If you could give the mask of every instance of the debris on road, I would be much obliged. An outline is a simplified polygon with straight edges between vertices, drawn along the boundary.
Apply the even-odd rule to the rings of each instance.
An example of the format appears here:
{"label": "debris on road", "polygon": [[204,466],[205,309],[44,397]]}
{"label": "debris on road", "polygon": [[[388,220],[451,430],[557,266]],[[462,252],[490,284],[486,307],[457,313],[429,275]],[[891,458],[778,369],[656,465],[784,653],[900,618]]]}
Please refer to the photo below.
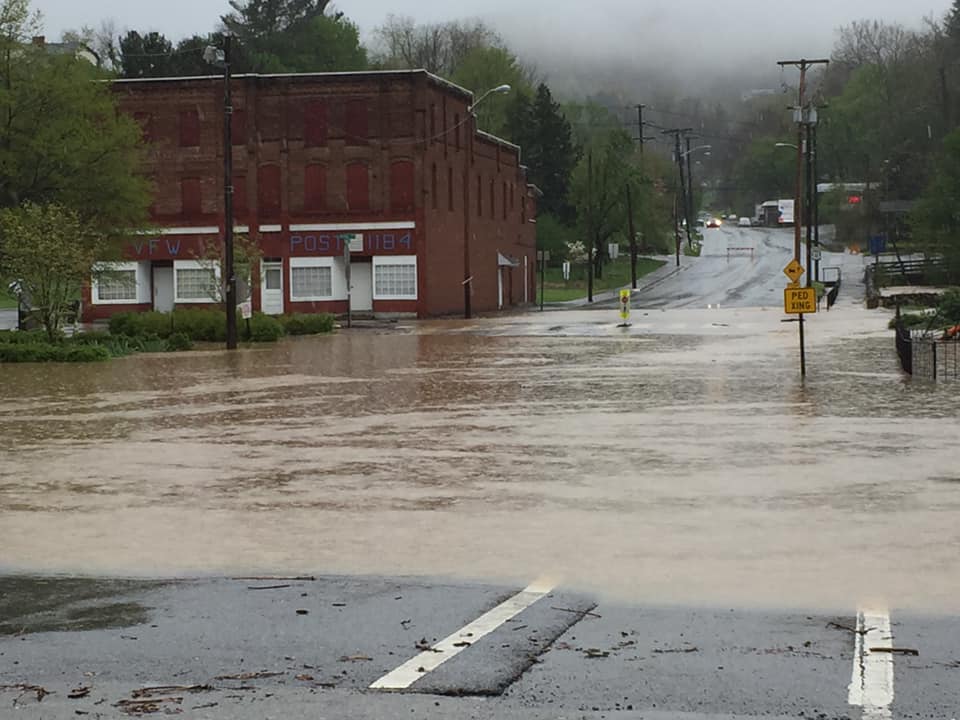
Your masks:
{"label": "debris on road", "polygon": [[609,651],[603,651],[599,649],[595,648],[589,648],[584,651],[585,656],[592,659],[599,658],[605,658],[609,657]]}
{"label": "debris on road", "polygon": [[434,648],[426,639],[427,638],[423,638],[415,644],[416,649],[423,651],[426,651],[438,653],[442,653],[444,651],[439,649]]}
{"label": "debris on road", "polygon": [[290,584],[280,584],[278,585],[256,586],[248,586],[247,589],[250,590],[267,590],[284,589],[292,587]]}
{"label": "debris on road", "polygon": [[695,646],[688,646],[690,647],[678,648],[664,648],[662,649],[658,648],[651,651],[655,654],[691,653],[699,652],[699,648]]}
{"label": "debris on road", "polygon": [[90,692],[91,688],[88,686],[80,686],[73,689],[68,693],[67,697],[70,699],[80,699],[88,696]]}
{"label": "debris on road", "polygon": [[275,677],[283,675],[283,673],[274,671],[260,671],[256,672],[244,672],[232,675],[226,675],[216,676],[215,679],[220,680],[246,680]]}
{"label": "debris on road", "polygon": [[602,616],[589,610],[580,610],[572,609],[568,608],[556,607],[551,606],[550,610],[572,613],[580,615],[584,617],[588,616],[600,619]]}
{"label": "debris on road", "polygon": [[193,685],[177,685],[147,686],[137,689],[131,692],[131,697],[137,699],[151,698],[157,695],[185,692],[195,693],[200,692],[206,692],[215,690],[214,686],[207,684],[197,684]]}
{"label": "debris on road", "polygon": [[41,702],[46,695],[52,694],[52,692],[47,690],[41,686],[27,684],[21,683],[22,684],[6,685],[0,685],[0,691],[7,690],[17,690],[21,691],[21,695],[30,692],[35,693],[37,702]]}
{"label": "debris on road", "polygon": [[310,612],[309,611],[305,609],[297,609],[295,614],[302,615],[306,615]]}
{"label": "debris on road", "polygon": [[161,697],[163,698],[138,699],[125,699],[121,700],[114,705],[129,714],[136,715],[150,714],[160,712],[162,705],[182,705],[183,697]]}
{"label": "debris on road", "polygon": [[844,630],[850,632],[854,634],[864,635],[868,632],[875,628],[868,628],[861,630],[855,628],[835,622],[829,622],[826,626],[836,629]]}
{"label": "debris on road", "polygon": [[908,648],[886,647],[871,647],[868,652],[874,653],[872,652],[895,654],[900,654],[912,656],[919,656],[919,650]]}
{"label": "debris on road", "polygon": [[340,662],[353,662],[372,661],[372,658],[366,655],[358,654],[359,655],[342,656],[339,658]]}

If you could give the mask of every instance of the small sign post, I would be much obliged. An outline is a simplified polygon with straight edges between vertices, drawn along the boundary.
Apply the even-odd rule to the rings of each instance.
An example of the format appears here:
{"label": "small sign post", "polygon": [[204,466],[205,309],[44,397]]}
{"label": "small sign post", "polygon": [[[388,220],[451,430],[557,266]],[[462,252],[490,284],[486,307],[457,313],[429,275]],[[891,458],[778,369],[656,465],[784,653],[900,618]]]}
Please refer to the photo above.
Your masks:
{"label": "small sign post", "polygon": [[628,289],[621,289],[619,292],[619,307],[620,317],[623,322],[618,327],[629,327],[630,307],[630,301],[631,291]]}
{"label": "small sign post", "polygon": [[784,273],[791,281],[785,290],[784,297],[784,310],[786,314],[798,315],[801,370],[801,377],[805,377],[806,373],[805,342],[804,331],[804,313],[816,313],[816,290],[812,287],[801,288],[799,284],[799,279],[806,271],[795,257],[784,269]]}
{"label": "small sign post", "polygon": [[252,316],[252,300],[248,300],[238,304],[237,306],[242,318],[245,322],[247,334],[247,338],[251,338],[251,329],[250,325]]}

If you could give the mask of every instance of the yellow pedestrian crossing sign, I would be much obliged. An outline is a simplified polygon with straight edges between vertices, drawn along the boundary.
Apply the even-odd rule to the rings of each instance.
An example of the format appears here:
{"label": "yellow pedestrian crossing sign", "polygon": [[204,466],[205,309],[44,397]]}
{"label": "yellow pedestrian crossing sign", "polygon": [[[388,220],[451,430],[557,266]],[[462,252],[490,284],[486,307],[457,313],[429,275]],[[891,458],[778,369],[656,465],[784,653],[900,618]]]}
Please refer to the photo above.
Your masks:
{"label": "yellow pedestrian crossing sign", "polygon": [[810,314],[815,313],[817,309],[815,288],[797,288],[791,287],[785,289],[784,300],[784,309],[786,314]]}
{"label": "yellow pedestrian crossing sign", "polygon": [[627,321],[630,315],[630,301],[631,291],[628,289],[621,289],[619,295],[620,316],[622,320]]}
{"label": "yellow pedestrian crossing sign", "polygon": [[794,257],[790,262],[783,270],[784,274],[790,279],[792,283],[797,283],[799,279],[806,271]]}

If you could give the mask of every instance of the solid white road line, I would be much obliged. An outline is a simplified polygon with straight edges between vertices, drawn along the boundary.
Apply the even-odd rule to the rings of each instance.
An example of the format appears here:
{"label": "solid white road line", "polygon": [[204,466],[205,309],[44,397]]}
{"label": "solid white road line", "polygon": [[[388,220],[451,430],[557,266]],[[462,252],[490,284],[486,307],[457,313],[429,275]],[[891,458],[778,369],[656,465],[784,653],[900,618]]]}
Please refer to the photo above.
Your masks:
{"label": "solid white road line", "polygon": [[849,689],[848,701],[850,705],[863,707],[863,720],[890,720],[892,715],[891,707],[894,697],[893,653],[882,651],[893,647],[889,613],[880,611],[861,611],[858,615],[852,679]]}
{"label": "solid white road line", "polygon": [[432,650],[422,652],[379,679],[370,686],[371,689],[394,690],[406,689],[416,681],[522,612],[553,590],[556,584],[546,580],[539,580],[451,635],[432,646]]}

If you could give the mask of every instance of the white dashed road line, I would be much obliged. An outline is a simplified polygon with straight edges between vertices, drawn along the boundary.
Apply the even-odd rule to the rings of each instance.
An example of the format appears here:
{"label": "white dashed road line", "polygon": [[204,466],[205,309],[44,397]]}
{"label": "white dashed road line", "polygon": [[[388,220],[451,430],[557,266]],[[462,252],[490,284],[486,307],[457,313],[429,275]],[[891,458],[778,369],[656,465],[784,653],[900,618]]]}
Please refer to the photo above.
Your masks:
{"label": "white dashed road line", "polygon": [[525,610],[553,590],[556,584],[552,582],[544,579],[536,581],[523,590],[454,633],[432,646],[431,650],[425,651],[407,661],[372,684],[370,689],[393,690],[400,690],[408,688],[417,680],[438,667]]}
{"label": "white dashed road line", "polygon": [[849,689],[848,703],[863,708],[862,720],[891,720],[892,716],[891,706],[894,698],[894,681],[892,643],[892,634],[889,613],[880,611],[861,611],[858,615],[852,679]]}

